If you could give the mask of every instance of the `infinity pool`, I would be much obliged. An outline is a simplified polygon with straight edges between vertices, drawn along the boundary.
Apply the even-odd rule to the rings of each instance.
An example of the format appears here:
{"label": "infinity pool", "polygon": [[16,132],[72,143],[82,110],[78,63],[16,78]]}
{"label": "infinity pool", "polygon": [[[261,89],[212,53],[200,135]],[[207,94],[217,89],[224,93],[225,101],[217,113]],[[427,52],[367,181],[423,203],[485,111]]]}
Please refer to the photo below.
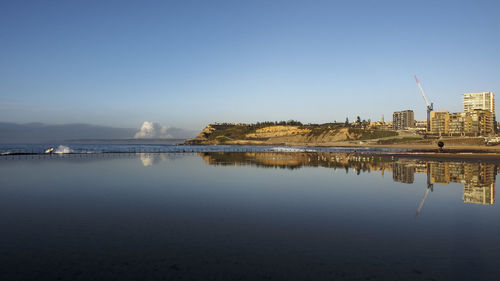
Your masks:
{"label": "infinity pool", "polygon": [[155,153],[49,156],[27,156],[0,158],[0,280],[496,280],[500,274],[500,212],[495,201],[497,163],[445,162],[356,156],[352,154],[323,152],[293,153],[250,152],[244,153],[208,153]]}

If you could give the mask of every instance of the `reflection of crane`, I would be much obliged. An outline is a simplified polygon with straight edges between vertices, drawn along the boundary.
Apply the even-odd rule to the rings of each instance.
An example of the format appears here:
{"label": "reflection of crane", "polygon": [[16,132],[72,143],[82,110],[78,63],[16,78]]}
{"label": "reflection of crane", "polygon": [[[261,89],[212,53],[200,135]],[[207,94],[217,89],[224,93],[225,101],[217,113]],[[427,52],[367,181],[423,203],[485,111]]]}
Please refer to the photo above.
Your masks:
{"label": "reflection of crane", "polygon": [[422,87],[416,75],[414,76],[418,86],[421,94],[426,104],[427,110],[427,132],[431,131],[430,130],[430,112],[433,111],[433,103],[429,103],[424,92]]}
{"label": "reflection of crane", "polygon": [[433,184],[431,184],[430,179],[430,172],[429,168],[430,168],[428,165],[427,170],[427,187],[423,197],[421,200],[418,208],[414,218],[416,219],[421,211],[422,208],[424,204],[426,198],[430,190],[432,193],[433,189]]}

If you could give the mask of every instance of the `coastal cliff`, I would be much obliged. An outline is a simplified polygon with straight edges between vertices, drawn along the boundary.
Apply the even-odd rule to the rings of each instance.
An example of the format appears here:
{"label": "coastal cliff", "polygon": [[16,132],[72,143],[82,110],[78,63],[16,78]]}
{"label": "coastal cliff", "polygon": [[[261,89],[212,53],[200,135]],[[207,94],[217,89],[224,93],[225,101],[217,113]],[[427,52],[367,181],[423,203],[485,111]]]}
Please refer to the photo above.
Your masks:
{"label": "coastal cliff", "polygon": [[195,144],[204,145],[219,144],[242,145],[276,145],[280,144],[293,145],[313,145],[338,142],[353,141],[362,141],[383,138],[394,137],[398,135],[396,132],[362,128],[346,127],[341,123],[311,124],[306,125],[298,124],[275,124],[271,122],[266,123],[248,124],[241,124],[217,123],[206,126],[198,136],[185,142],[188,144]]}

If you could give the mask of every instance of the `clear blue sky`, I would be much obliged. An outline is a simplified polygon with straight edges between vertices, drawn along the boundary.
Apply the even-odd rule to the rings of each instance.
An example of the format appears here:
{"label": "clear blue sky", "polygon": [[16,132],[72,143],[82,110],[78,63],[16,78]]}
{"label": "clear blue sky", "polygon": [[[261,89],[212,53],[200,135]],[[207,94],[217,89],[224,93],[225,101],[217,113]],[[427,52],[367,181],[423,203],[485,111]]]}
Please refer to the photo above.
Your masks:
{"label": "clear blue sky", "polygon": [[352,121],[357,115],[377,121],[383,113],[388,121],[395,110],[413,109],[418,119],[425,119],[425,106],[412,75],[418,75],[428,96],[438,110],[462,111],[461,93],[475,91],[492,91],[498,94],[500,87],[500,5],[495,1],[191,1],[1,1],[0,6],[0,122],[88,123],[125,127],[138,127],[145,119],[166,125],[197,129],[212,121],[247,122],[295,119],[305,122],[343,121],[347,115]]}

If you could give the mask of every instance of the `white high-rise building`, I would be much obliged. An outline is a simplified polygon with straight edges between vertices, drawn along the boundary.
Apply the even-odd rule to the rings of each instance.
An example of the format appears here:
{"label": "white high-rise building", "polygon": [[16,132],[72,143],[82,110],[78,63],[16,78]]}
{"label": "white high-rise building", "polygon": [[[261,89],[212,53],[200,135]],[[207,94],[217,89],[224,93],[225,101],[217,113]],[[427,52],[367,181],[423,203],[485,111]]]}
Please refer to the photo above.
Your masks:
{"label": "white high-rise building", "polygon": [[494,114],[495,112],[494,94],[491,92],[479,92],[477,93],[467,93],[463,94],[463,98],[464,112],[470,112],[476,110],[476,109],[489,111]]}

